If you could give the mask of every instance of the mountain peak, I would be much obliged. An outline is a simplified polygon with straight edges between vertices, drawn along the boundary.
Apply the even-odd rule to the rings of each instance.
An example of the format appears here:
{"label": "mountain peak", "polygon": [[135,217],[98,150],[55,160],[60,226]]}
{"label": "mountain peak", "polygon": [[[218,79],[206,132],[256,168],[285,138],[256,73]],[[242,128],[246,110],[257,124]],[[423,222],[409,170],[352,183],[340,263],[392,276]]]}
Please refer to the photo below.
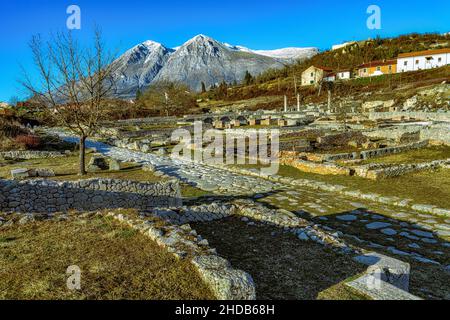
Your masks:
{"label": "mountain peak", "polygon": [[287,63],[293,62],[297,59],[307,58],[317,53],[317,49],[307,48],[289,48],[274,50],[253,50],[243,46],[237,46],[221,42],[203,34],[199,34],[189,40],[179,47],[170,49],[155,41],[148,40],[132,48],[117,60],[119,68],[117,72],[118,86],[117,92],[119,96],[133,98],[138,90],[143,90],[152,83],[164,80],[182,82],[190,86],[192,90],[200,90],[202,82],[207,86],[223,82],[229,83],[243,80],[246,70],[255,76],[268,69],[281,68]]}
{"label": "mountain peak", "polygon": [[203,43],[207,42],[216,44],[218,41],[208,36],[201,34],[198,35],[187,41],[184,45],[188,45],[194,43]]}
{"label": "mountain peak", "polygon": [[153,46],[164,46],[161,43],[153,41],[154,40],[147,40],[142,43],[140,44],[148,47]]}

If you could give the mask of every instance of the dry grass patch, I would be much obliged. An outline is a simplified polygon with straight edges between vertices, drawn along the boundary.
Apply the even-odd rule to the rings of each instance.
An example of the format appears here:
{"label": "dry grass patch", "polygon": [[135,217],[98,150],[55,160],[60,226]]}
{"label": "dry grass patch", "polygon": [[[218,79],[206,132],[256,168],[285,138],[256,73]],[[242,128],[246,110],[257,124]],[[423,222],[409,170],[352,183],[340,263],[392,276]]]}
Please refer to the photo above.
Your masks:
{"label": "dry grass patch", "polygon": [[[363,272],[365,267],[356,263],[349,256],[339,255],[330,250],[311,242],[302,242],[293,234],[283,233],[281,229],[264,225],[250,226],[236,218],[230,218],[221,221],[193,224],[194,228],[203,236],[207,238],[212,247],[217,248],[218,253],[230,261],[234,267],[250,273],[255,281],[258,299],[289,300],[309,300],[319,298],[321,292],[341,283],[347,279]],[[334,295],[328,294],[327,299],[361,299],[365,297],[352,293],[340,294],[341,291],[335,291]]]}
{"label": "dry grass patch", "polygon": [[[200,278],[193,266],[187,261],[179,261],[147,238],[131,229],[120,226],[107,218],[95,217],[86,219],[76,218],[61,222],[39,222],[21,226],[17,225],[0,229],[0,299],[138,299],[161,300],[197,299],[214,299],[213,295]],[[81,291],[69,291],[66,286],[66,269],[72,265],[77,265],[82,269]]]}

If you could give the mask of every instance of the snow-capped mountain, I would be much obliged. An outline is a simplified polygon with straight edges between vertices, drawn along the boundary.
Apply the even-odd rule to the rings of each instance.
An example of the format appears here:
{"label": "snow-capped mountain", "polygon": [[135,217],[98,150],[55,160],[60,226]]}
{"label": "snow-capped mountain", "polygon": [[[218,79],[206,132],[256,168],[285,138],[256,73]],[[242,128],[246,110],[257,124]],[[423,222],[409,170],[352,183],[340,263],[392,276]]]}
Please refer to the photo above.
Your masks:
{"label": "snow-capped mountain", "polygon": [[130,96],[134,97],[139,88],[143,88],[148,87],[166,63],[170,55],[174,50],[165,47],[159,43],[151,41],[147,41],[136,46],[129,50],[113,63],[116,63],[115,73],[117,92],[120,96]]}
{"label": "snow-capped mountain", "polygon": [[116,67],[117,95],[121,97],[134,98],[138,89],[143,90],[153,82],[164,80],[184,82],[196,91],[201,90],[202,82],[208,87],[224,81],[231,83],[235,81],[240,82],[247,71],[256,76],[265,70],[273,68],[281,68],[286,64],[301,59],[309,58],[318,53],[316,48],[290,48],[274,50],[252,50],[242,46],[235,46],[223,43],[204,35],[198,35],[175,49],[170,49],[159,43],[151,41],[147,41],[136,46],[129,50],[115,61]]}
{"label": "snow-capped mountain", "polygon": [[319,53],[318,49],[313,47],[307,48],[299,48],[293,47],[271,50],[254,50],[241,46],[234,46],[227,44],[225,44],[228,48],[232,50],[253,53],[274,58],[280,60],[284,60],[288,62],[292,62],[299,59],[308,59]]}

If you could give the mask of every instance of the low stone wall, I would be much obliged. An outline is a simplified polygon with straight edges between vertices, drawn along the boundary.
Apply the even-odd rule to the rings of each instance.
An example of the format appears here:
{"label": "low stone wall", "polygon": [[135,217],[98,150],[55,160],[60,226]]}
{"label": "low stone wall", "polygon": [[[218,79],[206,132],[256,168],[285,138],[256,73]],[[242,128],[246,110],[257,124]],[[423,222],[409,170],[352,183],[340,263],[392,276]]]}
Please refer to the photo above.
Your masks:
{"label": "low stone wall", "polygon": [[426,140],[418,142],[404,145],[402,145],[394,147],[390,147],[377,149],[365,151],[360,152],[359,155],[361,159],[367,159],[384,156],[394,154],[400,153],[412,150],[423,148],[428,146],[429,145],[429,141],[427,140]]}
{"label": "low stone wall", "polygon": [[319,163],[302,160],[292,160],[286,159],[281,161],[281,164],[288,165],[298,169],[304,172],[314,173],[324,175],[348,175],[348,176],[352,174],[352,169],[345,167],[332,163]]}
{"label": "low stone wall", "polygon": [[54,158],[58,158],[67,156],[67,153],[65,153],[54,151],[9,151],[7,152],[0,152],[0,158],[6,159],[9,160],[28,160],[33,159]]}
{"label": "low stone wall", "polygon": [[237,209],[235,214],[247,220],[258,221],[265,224],[276,226],[294,234],[302,241],[311,241],[329,248],[334,251],[344,254],[361,254],[360,250],[348,244],[343,240],[339,238],[339,235],[327,232],[318,225],[299,217],[292,212],[282,209],[270,209],[259,203],[257,203],[251,200],[237,200],[233,202]]}
{"label": "low stone wall", "polygon": [[370,120],[385,119],[400,118],[402,117],[412,119],[422,120],[445,121],[450,122],[450,112],[440,112],[442,113],[434,112],[372,112],[367,114]]}
{"label": "low stone wall", "polygon": [[149,210],[155,207],[174,207],[182,205],[180,188],[177,181],[154,183],[143,183],[134,181],[101,179],[91,179],[72,182],[61,182],[46,180],[30,180],[24,181],[0,180],[0,211],[27,212],[66,212],[70,210],[83,211],[89,211],[110,208],[133,208],[141,210]]}
{"label": "low stone wall", "polygon": [[355,168],[355,174],[361,177],[373,180],[377,180],[396,177],[415,172],[418,172],[428,170],[435,170],[450,164],[450,159],[445,160],[436,160],[431,162],[414,164],[402,164],[398,165],[380,164],[372,164],[361,166]]}
{"label": "low stone wall", "polygon": [[442,143],[446,145],[450,145],[450,126],[446,125],[448,126],[426,128],[420,131],[420,138],[423,139],[427,139],[433,142],[438,142]]}
{"label": "low stone wall", "polygon": [[291,152],[283,151],[279,154],[282,161],[288,161],[292,160],[296,158],[298,159],[302,158],[314,162],[332,162],[340,160],[352,160],[367,159],[384,156],[405,152],[426,147],[430,144],[428,140],[423,141],[417,142],[390,147],[348,153],[330,154],[325,154],[305,152]]}
{"label": "low stone wall", "polygon": [[409,125],[407,126],[399,126],[387,128],[379,128],[368,131],[363,132],[364,135],[370,138],[379,138],[392,139],[398,141],[405,135],[410,135],[415,133],[419,133],[425,127],[418,125]]}

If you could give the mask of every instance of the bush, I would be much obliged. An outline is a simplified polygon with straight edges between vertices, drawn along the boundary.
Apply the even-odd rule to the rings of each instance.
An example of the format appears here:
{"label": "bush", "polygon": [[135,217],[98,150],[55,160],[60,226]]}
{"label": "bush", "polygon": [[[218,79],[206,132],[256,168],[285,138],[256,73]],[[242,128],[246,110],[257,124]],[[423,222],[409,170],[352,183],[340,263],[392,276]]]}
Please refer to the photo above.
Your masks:
{"label": "bush", "polygon": [[25,146],[28,149],[35,149],[39,147],[41,143],[40,139],[38,136],[32,135],[19,135],[14,139],[17,144]]}

